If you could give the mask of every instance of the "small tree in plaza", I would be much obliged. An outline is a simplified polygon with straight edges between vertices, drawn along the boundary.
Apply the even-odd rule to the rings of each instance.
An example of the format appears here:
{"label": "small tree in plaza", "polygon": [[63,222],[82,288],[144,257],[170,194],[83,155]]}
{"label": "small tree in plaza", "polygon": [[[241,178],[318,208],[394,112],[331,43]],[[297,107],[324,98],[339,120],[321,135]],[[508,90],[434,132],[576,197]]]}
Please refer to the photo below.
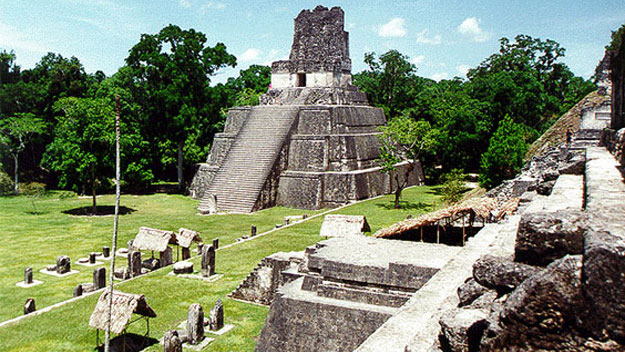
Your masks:
{"label": "small tree in plaza", "polygon": [[[380,149],[380,157],[378,160],[382,172],[394,174],[395,186],[395,198],[394,205],[396,209],[400,208],[399,201],[402,190],[406,187],[410,173],[415,170],[422,154],[429,151],[433,148],[435,141],[435,130],[432,129],[430,123],[423,120],[417,121],[405,116],[400,116],[390,120],[388,125],[380,128],[382,134],[378,137],[381,144]],[[408,166],[402,178],[397,171],[397,164],[401,162],[409,162]]]}
{"label": "small tree in plaza", "polygon": [[34,134],[42,133],[45,129],[46,125],[44,121],[36,117],[31,113],[17,113],[13,116],[0,120],[0,143],[8,152],[14,160],[14,193],[16,196],[19,192],[18,186],[19,182],[19,155],[24,149]]}

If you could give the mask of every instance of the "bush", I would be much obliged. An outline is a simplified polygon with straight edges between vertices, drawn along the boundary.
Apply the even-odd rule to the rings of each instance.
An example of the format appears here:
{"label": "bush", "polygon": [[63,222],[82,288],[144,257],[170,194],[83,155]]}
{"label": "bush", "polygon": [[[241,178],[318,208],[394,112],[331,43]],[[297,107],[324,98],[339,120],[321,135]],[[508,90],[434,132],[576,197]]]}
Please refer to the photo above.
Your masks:
{"label": "bush", "polygon": [[490,140],[488,150],[482,155],[479,182],[485,188],[490,189],[500,184],[503,180],[512,178],[520,169],[523,163],[523,158],[528,147],[525,138],[522,127],[518,124],[515,124],[510,116],[506,115],[500,122],[497,130]]}
{"label": "bush", "polygon": [[460,169],[454,169],[446,174],[442,176],[443,183],[441,190],[441,199],[444,203],[449,204],[456,203],[462,198],[462,194],[465,190],[464,180],[466,176]]}
{"label": "bush", "polygon": [[14,184],[12,179],[9,176],[9,175],[1,171],[0,172],[0,195],[4,196],[5,195],[9,195],[13,193],[13,188]]}

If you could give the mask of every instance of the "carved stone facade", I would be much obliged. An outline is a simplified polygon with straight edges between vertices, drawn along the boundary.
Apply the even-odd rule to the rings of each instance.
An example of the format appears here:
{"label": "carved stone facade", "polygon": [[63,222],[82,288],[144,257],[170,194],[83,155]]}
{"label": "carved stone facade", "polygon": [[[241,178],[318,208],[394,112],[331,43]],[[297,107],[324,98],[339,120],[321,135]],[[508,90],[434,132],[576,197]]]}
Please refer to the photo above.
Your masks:
{"label": "carved stone facade", "polygon": [[[234,108],[229,110],[224,132],[216,134],[207,163],[200,165],[190,188],[191,196],[202,199],[199,208],[200,212],[210,212],[210,205],[216,203],[217,211],[250,212],[277,205],[307,209],[339,206],[346,203],[393,192],[393,174],[383,174],[376,163],[379,153],[379,128],[387,123],[382,109],[368,106],[366,95],[351,84],[351,63],[348,46],[348,33],[344,31],[344,14],[342,9],[335,7],[329,10],[321,5],[312,10],[303,10],[295,20],[294,39],[289,60],[274,62],[272,66],[272,86],[260,99],[260,106]],[[419,166],[416,171],[411,173],[408,185],[422,184],[423,180],[422,170]],[[403,176],[408,165],[399,164],[398,173]],[[210,202],[212,196],[216,197],[216,201]]]}

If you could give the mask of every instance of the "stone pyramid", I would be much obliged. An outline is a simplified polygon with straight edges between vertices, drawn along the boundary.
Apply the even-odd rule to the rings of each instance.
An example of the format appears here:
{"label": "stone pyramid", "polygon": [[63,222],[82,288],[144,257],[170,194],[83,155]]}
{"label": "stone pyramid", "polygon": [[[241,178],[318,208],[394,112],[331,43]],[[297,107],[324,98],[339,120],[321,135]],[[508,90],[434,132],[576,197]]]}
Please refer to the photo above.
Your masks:
{"label": "stone pyramid", "polygon": [[[379,155],[378,128],[387,123],[382,109],[368,106],[366,95],[351,84],[351,61],[349,57],[348,34],[344,29],[344,11],[337,6],[330,9],[319,5],[313,10],[303,10],[295,19],[294,37],[289,60],[273,62],[270,89],[261,97],[259,106],[233,108],[229,110],[224,132],[216,134],[207,162],[199,166],[190,189],[192,197],[201,199],[199,212],[250,212],[277,205],[306,209],[315,209],[338,206],[353,201],[393,192],[392,175],[382,173],[376,162]],[[418,168],[409,175],[409,186],[423,182],[422,170]],[[408,164],[399,164],[398,173],[403,176]]]}

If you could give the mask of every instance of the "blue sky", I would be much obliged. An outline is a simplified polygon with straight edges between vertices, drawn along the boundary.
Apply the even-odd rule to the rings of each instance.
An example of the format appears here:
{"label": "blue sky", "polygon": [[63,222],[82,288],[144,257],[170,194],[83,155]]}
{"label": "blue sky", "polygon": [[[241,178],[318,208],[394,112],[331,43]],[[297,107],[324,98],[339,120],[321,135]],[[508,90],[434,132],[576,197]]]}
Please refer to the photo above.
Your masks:
{"label": "blue sky", "polygon": [[293,33],[293,20],[302,9],[311,9],[320,4],[329,7],[340,5],[345,11],[346,30],[350,33],[350,50],[354,73],[364,69],[363,58],[365,52],[373,51],[379,54],[393,48],[408,56],[417,66],[419,75],[436,79],[464,76],[467,68],[474,67],[499,48],[498,39],[505,36],[510,38],[521,33],[558,42],[567,49],[564,61],[577,74],[588,78],[603,55],[604,46],[610,41],[610,33],[625,22],[625,0],[588,0],[454,1],[450,0],[376,1],[371,0],[326,2],[314,1],[285,1],[167,0],[138,1],[89,0],[0,0],[0,49],[13,50],[17,56],[17,63],[24,68],[32,68],[46,52],[55,52],[67,57],[76,56],[90,73],[100,69],[110,76],[123,64],[129,49],[138,42],[141,33],[156,33],[170,22],[184,28],[193,28],[206,34],[210,45],[222,41],[238,59],[238,67],[220,71],[213,81],[222,81],[252,64],[265,64],[288,57]]}

